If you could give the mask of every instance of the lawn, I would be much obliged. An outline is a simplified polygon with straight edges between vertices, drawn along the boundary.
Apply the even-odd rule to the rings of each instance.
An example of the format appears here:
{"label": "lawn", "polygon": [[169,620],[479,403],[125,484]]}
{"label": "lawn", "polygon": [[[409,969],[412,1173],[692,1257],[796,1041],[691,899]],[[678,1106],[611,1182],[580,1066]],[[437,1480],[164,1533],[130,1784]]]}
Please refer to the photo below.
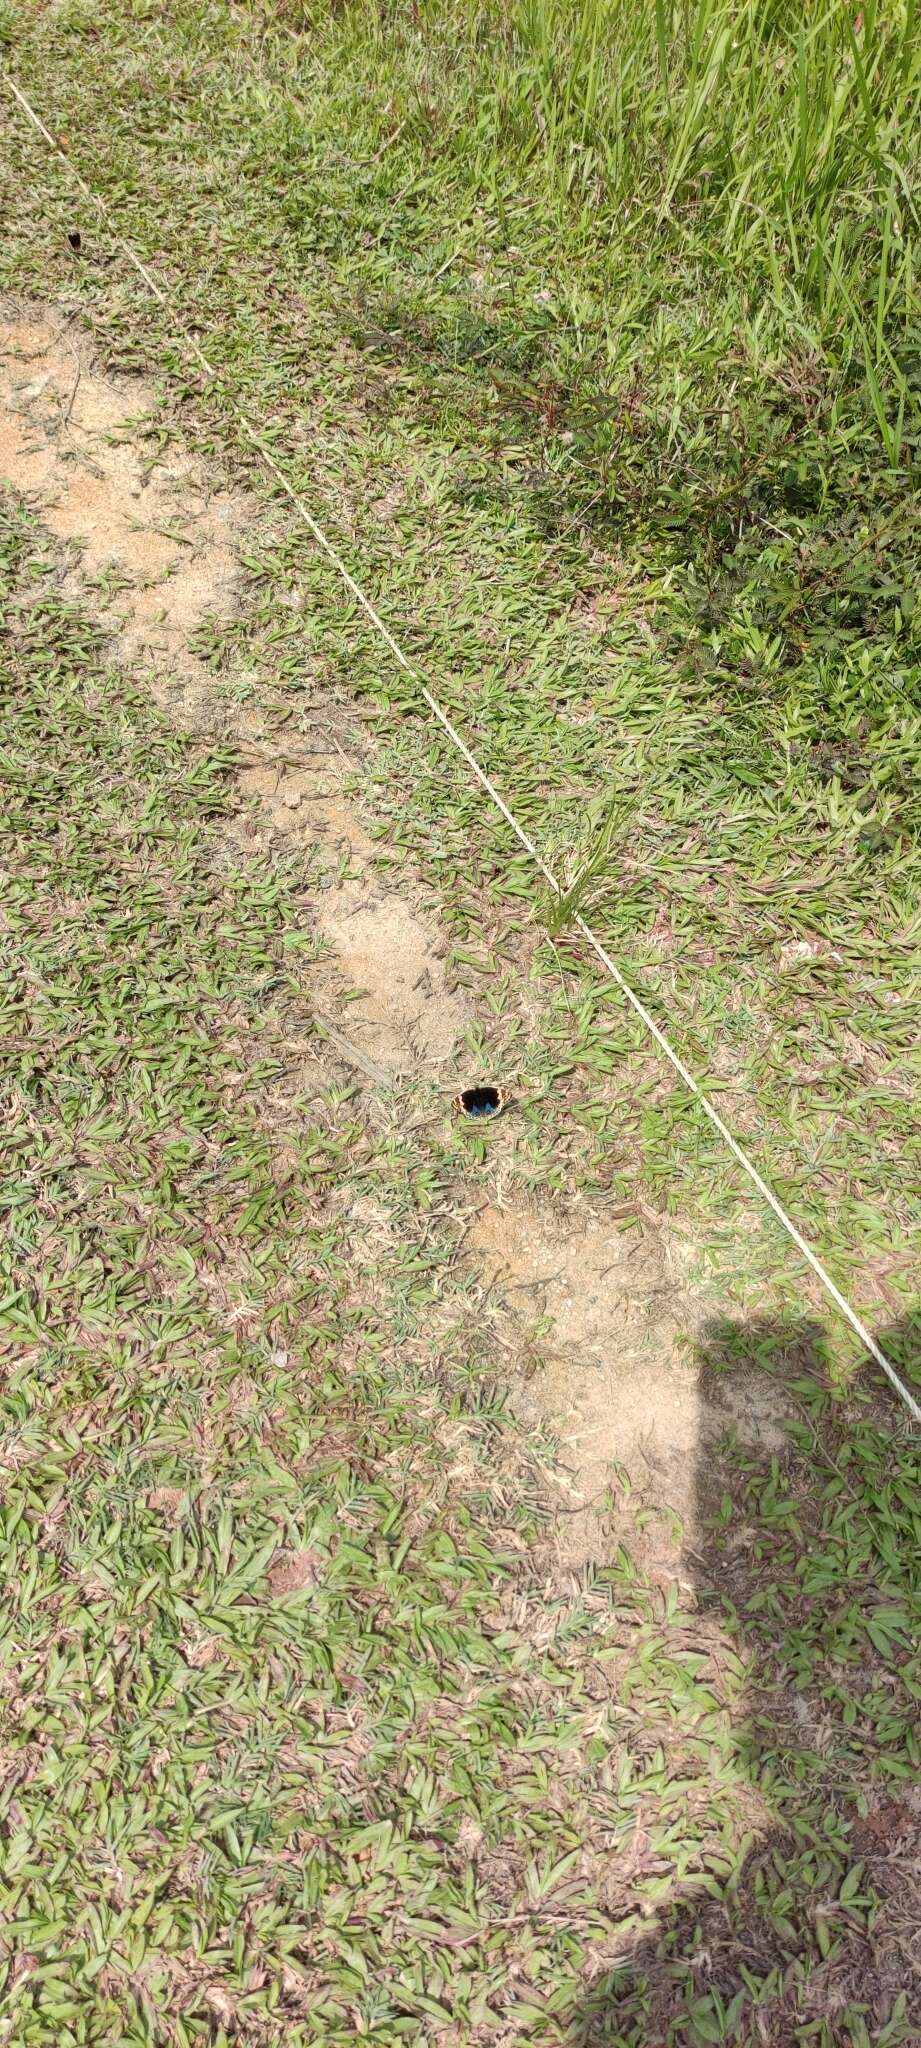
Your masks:
{"label": "lawn", "polygon": [[[53,308],[126,392],[144,379],[143,449],[204,464],[252,505],[242,600],[193,636],[220,718],[190,729],[102,619],[110,594],[20,492],[3,498],[4,1045],[2,1873],[0,2040],[19,2043],[688,2044],[907,2044],[921,2037],[918,1437],[706,1123],[592,962],[239,431],[242,404],[543,851],[908,1380],[921,1387],[918,1287],[921,984],[917,472],[921,442],[915,249],[921,58],[911,4],[800,13],[779,3],[636,11],[614,4],[95,7],[28,3],[3,16],[5,62],[171,300],[152,301],[106,225],[3,91],[1,286],[9,308]],[[553,1435],[521,1398],[552,1331],[511,1332],[472,1271],[464,1233],[482,1202],[516,1204],[545,1229],[639,1217],[680,1250],[697,1310],[684,1335],[708,1387],[764,1377],[783,1401],[784,1443],[697,1447],[693,1539],[663,1572],[623,1472],[591,1556],[572,1547]],[[329,1049],[328,895],[353,885],[275,829],[248,836],[247,749],[304,746],[318,711],[362,725],[349,783],[387,886],[426,904],[466,1015],[466,1066],[510,1079],[514,1105],[493,1134],[459,1128],[423,1061],[383,1086]],[[219,372],[201,375],[189,331]]]}

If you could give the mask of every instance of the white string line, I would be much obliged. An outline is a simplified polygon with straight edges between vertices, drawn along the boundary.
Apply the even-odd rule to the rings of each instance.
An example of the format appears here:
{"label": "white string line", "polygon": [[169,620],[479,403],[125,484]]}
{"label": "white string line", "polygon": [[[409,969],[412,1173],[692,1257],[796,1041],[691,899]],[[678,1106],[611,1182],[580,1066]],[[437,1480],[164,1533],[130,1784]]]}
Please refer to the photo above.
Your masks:
{"label": "white string line", "polygon": [[[921,1425],[921,1407],[743,1147],[741,1145],[592,928],[577,914],[573,923],[690,1092],[862,1344],[882,1370],[916,1422]],[[341,579],[389,649],[401,669],[410,678],[440,726],[558,898],[565,893],[551,869],[444,710],[410,662],[369,597],[364,592],[244,411],[228,393],[227,400],[239,423]],[[164,292],[134,249],[115,229],[104,200],[85,181],[8,72],[5,79],[19,105],[89,201],[98,209],[113,239],[159,303],[173,318],[180,319],[174,300]],[[180,322],[178,331],[202,369],[213,379],[219,375],[186,325]]]}

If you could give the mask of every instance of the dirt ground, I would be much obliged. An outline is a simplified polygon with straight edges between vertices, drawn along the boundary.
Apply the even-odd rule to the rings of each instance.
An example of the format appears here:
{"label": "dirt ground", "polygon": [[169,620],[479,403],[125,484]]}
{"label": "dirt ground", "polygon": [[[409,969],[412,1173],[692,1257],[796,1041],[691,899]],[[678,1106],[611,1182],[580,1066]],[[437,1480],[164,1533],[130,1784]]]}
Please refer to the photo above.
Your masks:
{"label": "dirt ground", "polygon": [[[157,701],[185,728],[237,738],[245,750],[237,844],[256,847],[270,839],[326,859],[306,909],[318,941],[318,994],[336,1047],[369,1086],[386,1090],[402,1076],[424,1074],[453,1089],[474,999],[448,982],[446,935],[423,906],[408,867],[396,889],[375,862],[375,842],[346,785],[365,744],[342,705],[324,702],[309,734],[266,740],[256,680],[244,694],[219,687],[196,638],[233,620],[246,604],[247,577],[240,551],[259,514],[250,499],[207,476],[178,444],[151,432],[158,416],[156,393],[140,379],[107,373],[88,341],[50,312],[7,305],[0,318],[0,479],[27,500],[70,553],[69,592],[91,602],[110,637],[114,658],[145,676]],[[733,1379],[730,1396],[703,1387],[692,1336],[701,1316],[684,1253],[661,1232],[586,1208],[584,1214],[529,1207],[503,1190],[501,1173],[457,1248],[495,1332],[497,1351],[525,1419],[546,1421],[557,1433],[563,1459],[556,1477],[573,1557],[596,1554],[612,1537],[605,1497],[613,1475],[656,1556],[671,1561],[694,1536],[698,1450],[733,1426],[743,1439],[773,1449],[783,1441],[783,1415],[768,1383]]]}

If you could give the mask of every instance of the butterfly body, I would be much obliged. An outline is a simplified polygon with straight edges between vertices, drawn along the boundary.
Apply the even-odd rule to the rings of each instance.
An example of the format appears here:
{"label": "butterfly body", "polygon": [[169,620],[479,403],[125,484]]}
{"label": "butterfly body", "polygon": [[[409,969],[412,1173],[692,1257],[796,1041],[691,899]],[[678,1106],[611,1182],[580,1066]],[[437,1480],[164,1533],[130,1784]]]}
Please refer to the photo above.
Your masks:
{"label": "butterfly body", "polygon": [[502,1113],[509,1100],[509,1090],[486,1083],[463,1090],[454,1098],[453,1107],[461,1114],[471,1119],[482,1120],[494,1117]]}

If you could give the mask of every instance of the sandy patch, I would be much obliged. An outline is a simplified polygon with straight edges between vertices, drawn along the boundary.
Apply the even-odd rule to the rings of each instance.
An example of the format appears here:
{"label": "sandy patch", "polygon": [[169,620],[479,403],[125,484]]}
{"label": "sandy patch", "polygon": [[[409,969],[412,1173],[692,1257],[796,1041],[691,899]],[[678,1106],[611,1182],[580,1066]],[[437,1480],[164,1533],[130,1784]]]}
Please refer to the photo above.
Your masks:
{"label": "sandy patch", "polygon": [[342,794],[342,765],[326,744],[319,744],[311,756],[301,749],[305,757],[256,764],[243,770],[239,782],[244,793],[258,797],[277,831],[298,838],[305,835],[324,841],[339,851],[367,861],[376,849],[355,809]]}
{"label": "sandy patch", "polygon": [[355,989],[361,992],[360,1002],[349,1004],[350,1019],[362,1022],[361,1044],[385,1064],[396,1048],[403,1046],[413,1061],[445,1062],[452,1056],[464,1026],[465,1012],[458,998],[446,990],[442,962],[434,955],[423,925],[400,897],[375,895],[362,883],[348,884],[332,893],[319,910],[320,931],[333,945],[344,974]]}
{"label": "sandy patch", "polygon": [[487,1207],[481,1211],[467,1238],[500,1328],[511,1325],[528,1365],[517,1406],[529,1420],[541,1417],[554,1427],[569,1482],[571,1550],[580,1555],[603,1556],[620,1534],[620,1520],[610,1509],[611,1491],[629,1503],[633,1550],[638,1524],[649,1559],[671,1560],[684,1544],[693,1548],[709,1488],[705,1463],[729,1428],[744,1442],[772,1450],[784,1445],[782,1402],[774,1383],[752,1371],[720,1381],[703,1372],[692,1338],[701,1321],[701,1306],[685,1280],[680,1256],[661,1236],[638,1226],[624,1230],[593,1215],[581,1225],[526,1209]]}
{"label": "sandy patch", "polygon": [[154,459],[155,444],[146,431],[157,409],[153,388],[136,378],[118,381],[99,374],[86,343],[52,322],[6,318],[0,324],[0,478],[34,504],[49,531],[80,549],[80,583],[94,585],[94,606],[127,660],[154,664],[154,687],[163,665],[190,678],[206,672],[188,642],[205,618],[227,621],[236,609],[241,574],[233,542],[244,529],[249,509],[243,496],[218,491],[186,456],[169,452]]}
{"label": "sandy patch", "polygon": [[[318,896],[315,923],[333,958],[339,981],[319,1001],[370,1059],[392,1076],[422,1061],[440,1064],[449,1058],[467,1021],[463,1002],[447,988],[439,930],[418,906],[382,887],[373,867],[374,844],[342,785],[360,761],[361,742],[347,750],[327,722],[286,740],[284,752],[252,730],[252,713],[243,711],[195,652],[195,633],[204,626],[228,624],[239,610],[245,576],[238,551],[257,516],[251,499],[220,487],[178,446],[161,451],[162,412],[150,383],[105,374],[87,341],[54,317],[21,316],[10,310],[0,320],[0,479],[29,501],[51,533],[71,546],[75,559],[64,588],[92,606],[125,664],[143,670],[153,694],[179,722],[195,730],[240,737],[257,757],[240,774],[241,792],[259,802],[264,828],[336,862]],[[265,833],[246,823],[233,834],[238,847],[258,850]]]}

